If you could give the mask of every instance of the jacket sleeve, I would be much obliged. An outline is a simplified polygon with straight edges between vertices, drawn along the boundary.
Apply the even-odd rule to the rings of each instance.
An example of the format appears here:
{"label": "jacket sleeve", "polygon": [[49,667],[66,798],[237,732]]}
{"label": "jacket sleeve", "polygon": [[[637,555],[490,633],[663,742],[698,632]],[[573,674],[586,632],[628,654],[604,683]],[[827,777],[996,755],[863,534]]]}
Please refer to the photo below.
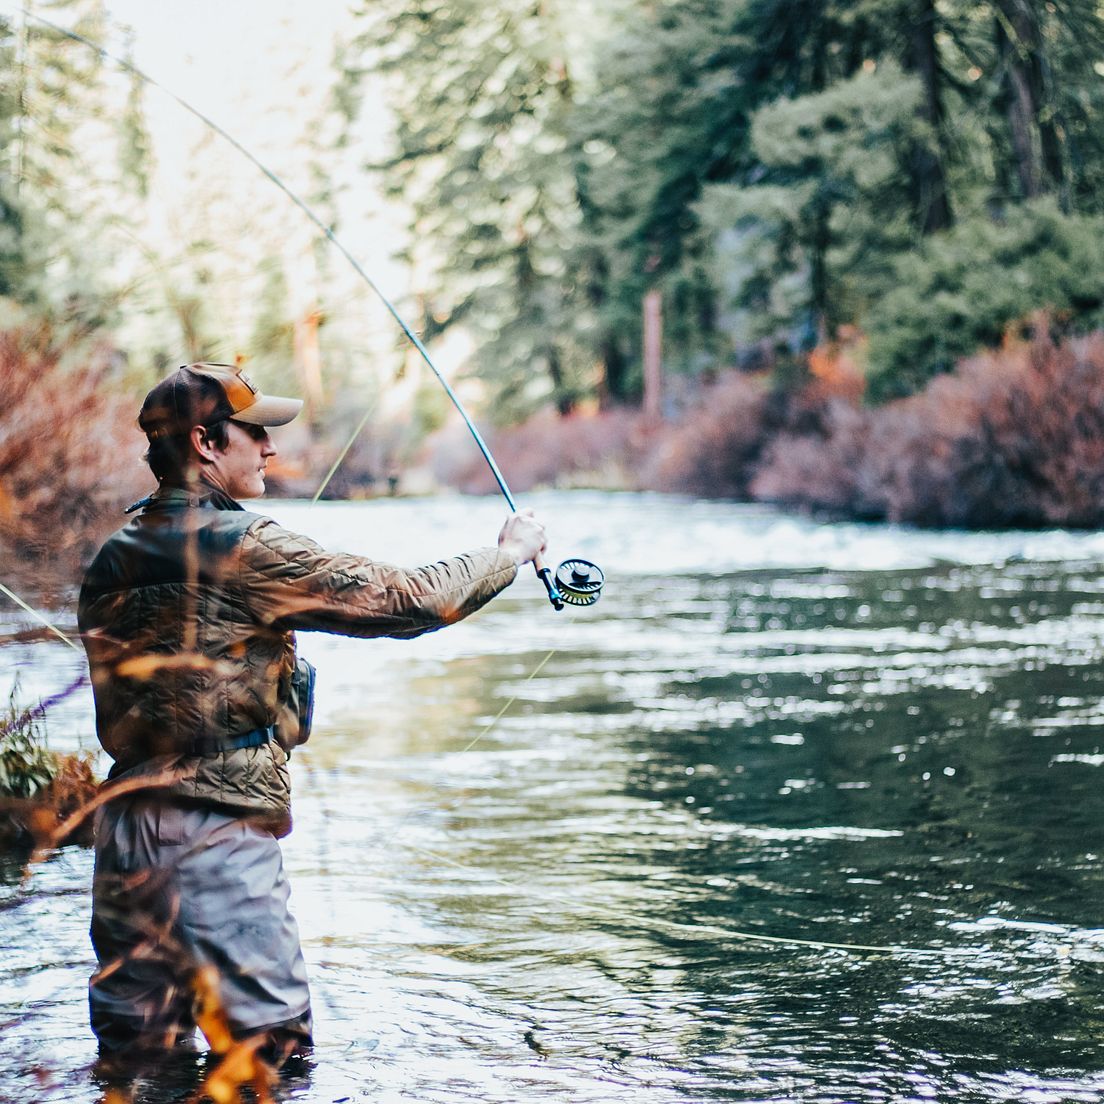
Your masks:
{"label": "jacket sleeve", "polygon": [[314,630],[359,637],[413,637],[458,621],[476,611],[513,581],[518,571],[511,557],[496,548],[483,548],[421,568],[407,569],[348,554],[328,552],[311,539],[285,529],[267,518],[248,528],[241,547],[239,578],[247,608],[257,622],[285,629]]}

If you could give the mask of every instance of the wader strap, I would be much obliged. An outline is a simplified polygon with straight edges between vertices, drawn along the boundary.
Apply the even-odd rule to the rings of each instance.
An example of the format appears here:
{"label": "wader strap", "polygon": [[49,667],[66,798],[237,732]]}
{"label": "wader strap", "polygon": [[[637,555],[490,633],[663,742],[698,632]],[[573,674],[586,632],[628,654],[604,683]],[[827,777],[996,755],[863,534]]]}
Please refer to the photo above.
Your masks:
{"label": "wader strap", "polygon": [[275,726],[271,725],[264,728],[233,736],[199,737],[193,741],[188,753],[196,756],[210,756],[223,752],[247,748],[259,747],[275,739]]}

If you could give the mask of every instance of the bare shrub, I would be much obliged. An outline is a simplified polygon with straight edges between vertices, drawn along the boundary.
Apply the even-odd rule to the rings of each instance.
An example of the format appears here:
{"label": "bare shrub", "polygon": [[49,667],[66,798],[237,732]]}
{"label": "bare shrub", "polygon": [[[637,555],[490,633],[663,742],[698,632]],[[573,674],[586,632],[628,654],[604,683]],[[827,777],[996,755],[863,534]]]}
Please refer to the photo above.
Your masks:
{"label": "bare shrub", "polygon": [[[805,384],[790,391],[770,390],[766,376],[732,372],[703,387],[678,422],[654,427],[627,411],[559,419],[549,412],[492,437],[493,450],[516,488],[575,485],[638,487],[719,497],[767,501],[847,517],[935,526],[983,527],[1094,526],[1104,521],[1104,332],[1056,345],[1050,341],[1045,318],[1035,318],[1032,331],[1042,335],[1031,344],[1008,341],[1003,349],[962,362],[954,373],[937,377],[920,393],[873,408],[861,405],[861,377],[854,362],[864,348],[860,336],[813,352]],[[493,478],[461,429],[439,439],[435,456],[439,477],[470,493],[494,491]]]}
{"label": "bare shrub", "polygon": [[1096,526],[1104,519],[1104,334],[1055,346],[1044,336],[1030,345],[1019,344],[963,362],[955,374],[935,379],[923,393],[885,407],[876,421],[868,446],[868,461],[884,487],[889,519],[930,525],[999,526]]}
{"label": "bare shrub", "polygon": [[[647,442],[647,432],[640,415],[632,410],[617,409],[593,413],[577,412],[562,418],[551,410],[542,411],[518,426],[488,433],[487,443],[514,491],[526,491],[538,487],[621,487],[635,484],[635,469]],[[465,427],[455,426],[434,441],[432,463],[437,479],[468,494],[492,493],[497,486],[488,466],[473,445]]]}
{"label": "bare shrub", "polygon": [[864,519],[878,519],[885,515],[884,494],[867,462],[867,450],[874,417],[871,412],[843,399],[829,399],[818,412],[816,433],[784,431],[772,439],[750,484],[751,498]]}
{"label": "bare shrub", "polygon": [[696,406],[690,409],[679,423],[657,439],[657,446],[643,473],[644,484],[653,489],[721,497],[746,498],[763,450],[785,417],[778,396],[770,394],[761,378],[734,372],[723,376],[704,390]]}
{"label": "bare shrub", "polygon": [[816,431],[783,431],[773,440],[749,489],[756,498],[845,514],[929,526],[989,527],[1094,526],[1104,521],[1104,333],[1055,346],[1045,335],[1031,344],[1009,343],[1004,349],[962,362],[955,373],[935,378],[921,393],[869,410],[836,399],[825,406]]}
{"label": "bare shrub", "polygon": [[152,482],[141,461],[145,440],[136,428],[134,400],[121,397],[110,386],[114,348],[104,339],[58,332],[48,322],[9,317],[0,321],[0,485],[0,547],[10,571],[16,558],[33,571],[37,583],[72,579],[109,529],[120,523],[118,508]]}

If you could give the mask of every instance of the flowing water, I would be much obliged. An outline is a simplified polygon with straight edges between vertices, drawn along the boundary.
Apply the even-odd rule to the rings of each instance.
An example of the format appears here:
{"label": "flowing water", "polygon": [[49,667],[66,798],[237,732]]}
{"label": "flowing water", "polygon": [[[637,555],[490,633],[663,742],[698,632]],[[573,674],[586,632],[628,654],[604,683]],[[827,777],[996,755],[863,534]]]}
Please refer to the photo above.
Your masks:
{"label": "flowing water", "polygon": [[[814,524],[751,507],[645,496],[584,493],[535,496],[559,554],[591,557],[607,568],[607,590],[597,607],[553,613],[531,573],[473,620],[409,643],[303,635],[300,647],[320,668],[315,735],[293,760],[296,826],[284,849],[312,981],[318,1042],[312,1066],[281,1086],[284,1100],[457,1102],[531,1100],[673,1102],[1101,1101],[1104,1097],[1104,671],[1104,536],[1072,533],[932,534],[880,526]],[[86,935],[91,854],[72,847],[0,888],[0,1099],[96,1101],[83,991],[92,962]],[[443,499],[350,504],[268,503],[274,516],[337,547],[409,564],[492,540],[503,510],[494,500]],[[23,697],[53,693],[81,670],[79,656],[57,643],[4,647],[4,673],[20,671]],[[55,707],[48,726],[55,746],[94,745],[87,691]],[[181,1100],[196,1084],[189,1070],[142,1086],[142,1100]]]}

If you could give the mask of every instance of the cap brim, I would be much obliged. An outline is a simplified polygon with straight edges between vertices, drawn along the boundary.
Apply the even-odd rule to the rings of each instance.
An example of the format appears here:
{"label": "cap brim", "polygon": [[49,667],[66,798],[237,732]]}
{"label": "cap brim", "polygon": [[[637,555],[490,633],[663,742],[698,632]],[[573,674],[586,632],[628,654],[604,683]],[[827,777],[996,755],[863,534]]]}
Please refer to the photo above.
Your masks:
{"label": "cap brim", "polygon": [[276,426],[283,425],[293,420],[299,413],[304,405],[302,400],[277,396],[260,396],[256,402],[232,415],[230,419],[252,425],[265,426]]}

